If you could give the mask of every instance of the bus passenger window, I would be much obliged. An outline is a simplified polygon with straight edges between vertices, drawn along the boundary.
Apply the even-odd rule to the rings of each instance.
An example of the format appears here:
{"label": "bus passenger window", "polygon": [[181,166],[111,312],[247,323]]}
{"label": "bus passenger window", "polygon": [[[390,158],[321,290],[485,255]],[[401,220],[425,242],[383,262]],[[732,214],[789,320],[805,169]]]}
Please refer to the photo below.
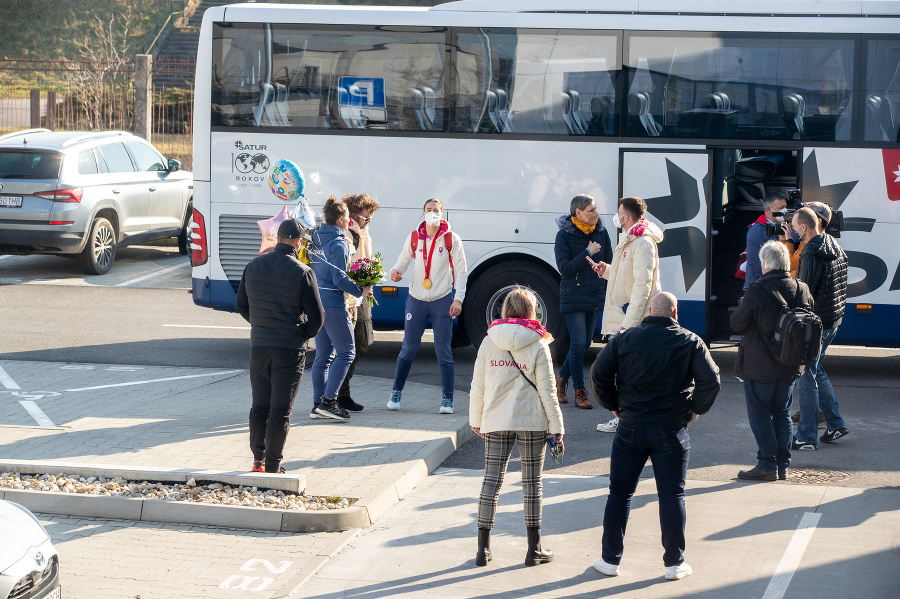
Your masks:
{"label": "bus passenger window", "polygon": [[900,40],[896,39],[875,38],[868,42],[865,117],[865,141],[900,143]]}
{"label": "bus passenger window", "polygon": [[[852,132],[852,89],[855,41],[846,38],[820,37],[805,38],[763,33],[751,36],[735,33],[686,32],[667,34],[635,34],[628,37],[630,63],[627,67],[626,88],[628,92],[628,135],[653,136],[653,120],[659,134],[686,138],[774,140],[795,139],[825,141],[850,140]],[[640,93],[647,97],[646,111]]]}
{"label": "bus passenger window", "polygon": [[[444,65],[446,29],[441,27],[366,27],[283,25],[217,24],[214,31],[212,121],[214,125],[229,126],[388,129],[408,129],[405,101],[409,89],[417,89],[422,96],[421,109],[424,115],[424,130],[441,130],[444,126]],[[229,74],[217,78],[216,73]]]}
{"label": "bus passenger window", "polygon": [[456,76],[458,91],[454,101],[455,108],[453,130],[461,132],[496,134],[512,133],[534,135],[616,135],[614,114],[610,111],[601,126],[591,126],[593,100],[605,97],[615,98],[614,80],[620,66],[618,37],[614,33],[567,30],[484,28],[476,30],[458,29],[454,40]]}

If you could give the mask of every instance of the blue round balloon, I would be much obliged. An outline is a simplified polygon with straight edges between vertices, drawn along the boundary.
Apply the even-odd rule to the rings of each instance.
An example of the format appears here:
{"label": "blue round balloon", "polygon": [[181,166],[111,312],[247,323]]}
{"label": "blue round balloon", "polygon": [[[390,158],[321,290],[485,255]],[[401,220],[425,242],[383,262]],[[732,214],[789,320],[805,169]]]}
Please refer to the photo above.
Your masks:
{"label": "blue round balloon", "polygon": [[268,177],[269,185],[273,194],[281,200],[285,202],[290,202],[302,197],[305,185],[303,174],[299,167],[291,161],[287,160],[278,160],[270,169]]}

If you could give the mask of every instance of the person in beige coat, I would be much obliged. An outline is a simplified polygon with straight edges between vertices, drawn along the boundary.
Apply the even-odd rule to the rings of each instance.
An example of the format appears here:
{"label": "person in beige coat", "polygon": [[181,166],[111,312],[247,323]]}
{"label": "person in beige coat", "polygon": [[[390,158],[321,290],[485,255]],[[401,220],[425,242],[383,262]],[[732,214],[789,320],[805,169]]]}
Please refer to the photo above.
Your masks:
{"label": "person in beige coat", "polygon": [[549,347],[552,338],[535,318],[537,299],[532,291],[517,286],[506,296],[502,312],[503,318],[492,323],[478,351],[470,393],[470,424],[473,431],[485,440],[485,474],[478,505],[478,548],[476,564],[483,567],[491,558],[489,540],[500,490],[514,443],[518,443],[522,466],[522,478],[528,545],[525,564],[531,566],[552,561],[552,551],[541,549],[540,536],[542,501],[542,472],[548,435],[563,449],[563,421],[555,390],[553,367]]}
{"label": "person in beige coat", "polygon": [[[659,272],[658,244],[663,240],[663,233],[659,227],[645,218],[646,204],[640,197],[624,197],[619,200],[618,210],[613,220],[613,224],[624,231],[613,253],[613,259],[608,265],[600,261],[595,269],[597,273],[608,281],[601,328],[602,335],[615,335],[639,324],[649,313],[650,299],[661,292]],[[614,417],[607,422],[598,424],[597,431],[615,433],[618,425],[618,419]]]}

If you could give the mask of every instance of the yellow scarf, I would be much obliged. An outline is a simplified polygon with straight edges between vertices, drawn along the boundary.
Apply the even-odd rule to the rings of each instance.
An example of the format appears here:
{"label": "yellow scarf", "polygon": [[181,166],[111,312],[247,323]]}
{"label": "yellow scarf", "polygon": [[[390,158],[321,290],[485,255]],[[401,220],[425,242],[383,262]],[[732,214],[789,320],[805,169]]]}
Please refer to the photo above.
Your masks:
{"label": "yellow scarf", "polygon": [[571,219],[572,223],[580,230],[587,235],[590,235],[596,227],[596,225],[590,225],[579,221],[576,217],[572,216]]}

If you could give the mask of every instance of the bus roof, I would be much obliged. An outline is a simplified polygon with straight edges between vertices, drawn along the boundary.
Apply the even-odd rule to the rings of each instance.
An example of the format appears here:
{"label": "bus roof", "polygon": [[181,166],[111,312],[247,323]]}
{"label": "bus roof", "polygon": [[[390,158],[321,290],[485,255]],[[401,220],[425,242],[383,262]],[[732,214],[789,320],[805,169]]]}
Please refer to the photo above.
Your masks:
{"label": "bus roof", "polygon": [[754,0],[750,2],[743,0],[679,0],[676,4],[669,0],[609,0],[601,3],[596,0],[457,0],[432,7],[431,11],[508,12],[567,12],[590,13],[651,13],[655,14],[764,15],[780,16],[784,15],[835,16],[900,16],[900,0],[792,0],[787,4],[782,0]]}

